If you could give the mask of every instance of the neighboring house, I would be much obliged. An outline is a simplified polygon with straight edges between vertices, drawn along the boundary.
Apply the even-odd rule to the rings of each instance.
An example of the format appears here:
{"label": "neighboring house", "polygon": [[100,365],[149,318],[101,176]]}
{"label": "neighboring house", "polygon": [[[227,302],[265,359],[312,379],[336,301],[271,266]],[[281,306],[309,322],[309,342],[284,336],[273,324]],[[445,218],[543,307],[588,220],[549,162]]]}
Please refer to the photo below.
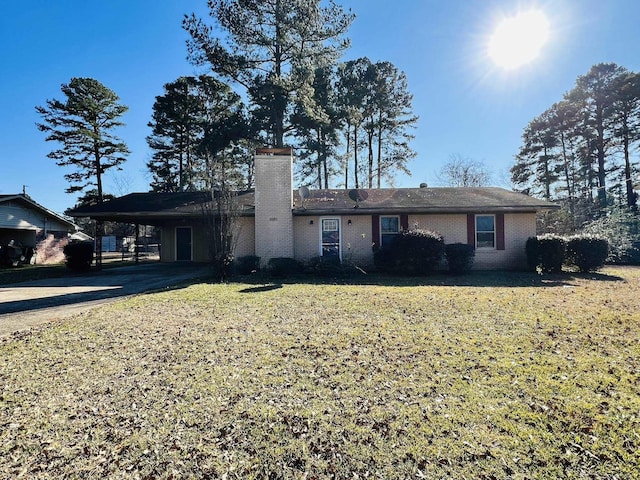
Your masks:
{"label": "neighboring house", "polygon": [[[291,151],[286,149],[258,150],[255,159],[256,190],[237,193],[237,228],[234,256],[257,255],[264,265],[271,258],[288,257],[304,261],[320,256],[332,256],[364,266],[373,264],[373,251],[389,242],[402,230],[417,228],[438,232],[443,235],[446,243],[468,243],[476,247],[475,268],[482,269],[522,268],[526,265],[525,244],[527,238],[536,235],[536,212],[558,207],[554,204],[500,188],[400,188],[353,190],[293,190]],[[178,193],[134,193],[94,206],[81,208],[69,213],[75,217],[89,217],[98,220],[154,225],[161,227],[161,261],[207,261],[209,256],[205,217],[211,197],[207,192],[182,192]]]}
{"label": "neighboring house", "polygon": [[52,233],[57,237],[65,237],[70,233],[74,233],[78,228],[74,223],[55,213],[36,202],[25,194],[9,194],[0,195],[0,245],[9,244],[12,240],[15,245],[26,247],[35,247],[38,238],[43,238]]}

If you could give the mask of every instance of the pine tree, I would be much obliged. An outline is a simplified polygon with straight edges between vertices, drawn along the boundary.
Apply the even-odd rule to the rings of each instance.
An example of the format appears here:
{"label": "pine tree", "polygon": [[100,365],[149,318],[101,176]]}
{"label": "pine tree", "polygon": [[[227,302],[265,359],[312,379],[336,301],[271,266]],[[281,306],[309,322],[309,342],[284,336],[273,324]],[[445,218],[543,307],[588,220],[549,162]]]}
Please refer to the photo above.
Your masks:
{"label": "pine tree", "polygon": [[[216,76],[244,87],[252,102],[254,114],[260,121],[269,138],[268,142],[276,147],[283,147],[285,135],[293,129],[290,119],[296,97],[305,93],[316,68],[334,64],[349,42],[344,36],[354,17],[344,11],[331,0],[323,7],[320,0],[210,0],[208,4],[214,27],[193,15],[185,18],[183,25],[191,37],[188,46],[191,61],[199,65],[209,65]],[[219,37],[215,36],[214,29],[224,33]]]}
{"label": "pine tree", "polygon": [[71,185],[66,191],[72,193],[95,187],[97,201],[101,203],[103,199],[103,173],[112,168],[118,168],[124,162],[129,151],[125,143],[113,134],[114,129],[124,125],[119,119],[129,108],[119,103],[119,97],[111,90],[93,78],[72,78],[70,82],[60,87],[66,98],[63,102],[55,99],[46,101],[46,106],[37,106],[36,111],[43,117],[43,122],[36,124],[39,130],[47,133],[46,141],[55,141],[61,143],[61,147],[49,153],[48,157],[56,160],[58,165],[75,167],[76,171],[64,175]]}

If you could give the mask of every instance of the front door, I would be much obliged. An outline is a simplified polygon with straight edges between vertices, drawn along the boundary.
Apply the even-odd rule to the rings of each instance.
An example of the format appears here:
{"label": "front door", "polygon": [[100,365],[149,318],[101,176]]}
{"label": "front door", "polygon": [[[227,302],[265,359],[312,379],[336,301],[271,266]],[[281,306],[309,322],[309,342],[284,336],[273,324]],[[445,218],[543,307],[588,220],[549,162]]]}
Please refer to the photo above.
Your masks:
{"label": "front door", "polygon": [[340,245],[340,218],[323,218],[321,221],[321,255],[323,258],[340,260],[341,256]]}
{"label": "front door", "polygon": [[176,227],[176,261],[192,261],[192,227]]}

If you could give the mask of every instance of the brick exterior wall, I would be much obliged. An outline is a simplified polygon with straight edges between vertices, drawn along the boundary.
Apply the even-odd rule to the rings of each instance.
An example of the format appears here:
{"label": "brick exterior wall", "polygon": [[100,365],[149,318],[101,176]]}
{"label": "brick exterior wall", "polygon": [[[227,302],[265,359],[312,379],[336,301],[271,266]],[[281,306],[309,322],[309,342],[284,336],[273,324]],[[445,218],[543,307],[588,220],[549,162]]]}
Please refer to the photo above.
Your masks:
{"label": "brick exterior wall", "polygon": [[255,255],[255,222],[253,217],[241,217],[237,219],[237,223],[234,235],[237,240],[234,243],[234,257],[236,258],[249,255]]}
{"label": "brick exterior wall", "polygon": [[261,263],[266,264],[270,258],[285,257],[294,257],[294,233],[292,212],[293,202],[292,155],[266,155],[256,154],[255,159],[255,254],[261,258]]}
{"label": "brick exterior wall", "polygon": [[302,261],[306,261],[321,255],[320,247],[322,218],[340,218],[342,260],[364,266],[373,265],[373,260],[371,232],[371,216],[328,216],[294,216],[294,233],[295,259]]}
{"label": "brick exterior wall", "polygon": [[520,213],[516,214],[505,214],[505,251],[477,249],[474,264],[474,269],[522,269],[526,268],[526,260],[525,245],[527,238],[536,235],[536,213]]}
{"label": "brick exterior wall", "polygon": [[[369,267],[373,265],[372,243],[378,239],[371,239],[371,227],[372,217],[367,215],[358,216],[323,216],[306,216],[294,217],[295,258],[301,261],[306,261],[320,255],[320,240],[321,218],[340,218],[341,226],[341,237],[342,259],[364,267]],[[526,267],[525,243],[527,238],[536,234],[536,213],[520,213],[516,214],[505,214],[505,250],[487,249],[477,249],[473,269],[518,269]],[[417,228],[438,232],[443,235],[446,243],[467,243],[467,214],[425,214],[423,215],[409,215],[408,222],[410,229]],[[352,224],[347,224],[350,219]]]}

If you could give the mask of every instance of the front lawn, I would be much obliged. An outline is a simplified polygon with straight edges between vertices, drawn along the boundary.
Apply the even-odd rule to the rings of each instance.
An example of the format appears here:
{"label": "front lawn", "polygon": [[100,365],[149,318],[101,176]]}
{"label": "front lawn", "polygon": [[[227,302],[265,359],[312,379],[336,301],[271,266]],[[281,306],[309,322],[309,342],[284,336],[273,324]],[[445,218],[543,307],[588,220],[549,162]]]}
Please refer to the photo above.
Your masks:
{"label": "front lawn", "polygon": [[640,268],[608,268],[598,275],[541,277],[530,274],[477,274],[467,277],[393,281],[366,277],[363,284],[199,284],[183,289],[134,297],[26,334],[18,334],[0,341],[0,478],[271,478],[290,478],[615,479],[640,478]]}

